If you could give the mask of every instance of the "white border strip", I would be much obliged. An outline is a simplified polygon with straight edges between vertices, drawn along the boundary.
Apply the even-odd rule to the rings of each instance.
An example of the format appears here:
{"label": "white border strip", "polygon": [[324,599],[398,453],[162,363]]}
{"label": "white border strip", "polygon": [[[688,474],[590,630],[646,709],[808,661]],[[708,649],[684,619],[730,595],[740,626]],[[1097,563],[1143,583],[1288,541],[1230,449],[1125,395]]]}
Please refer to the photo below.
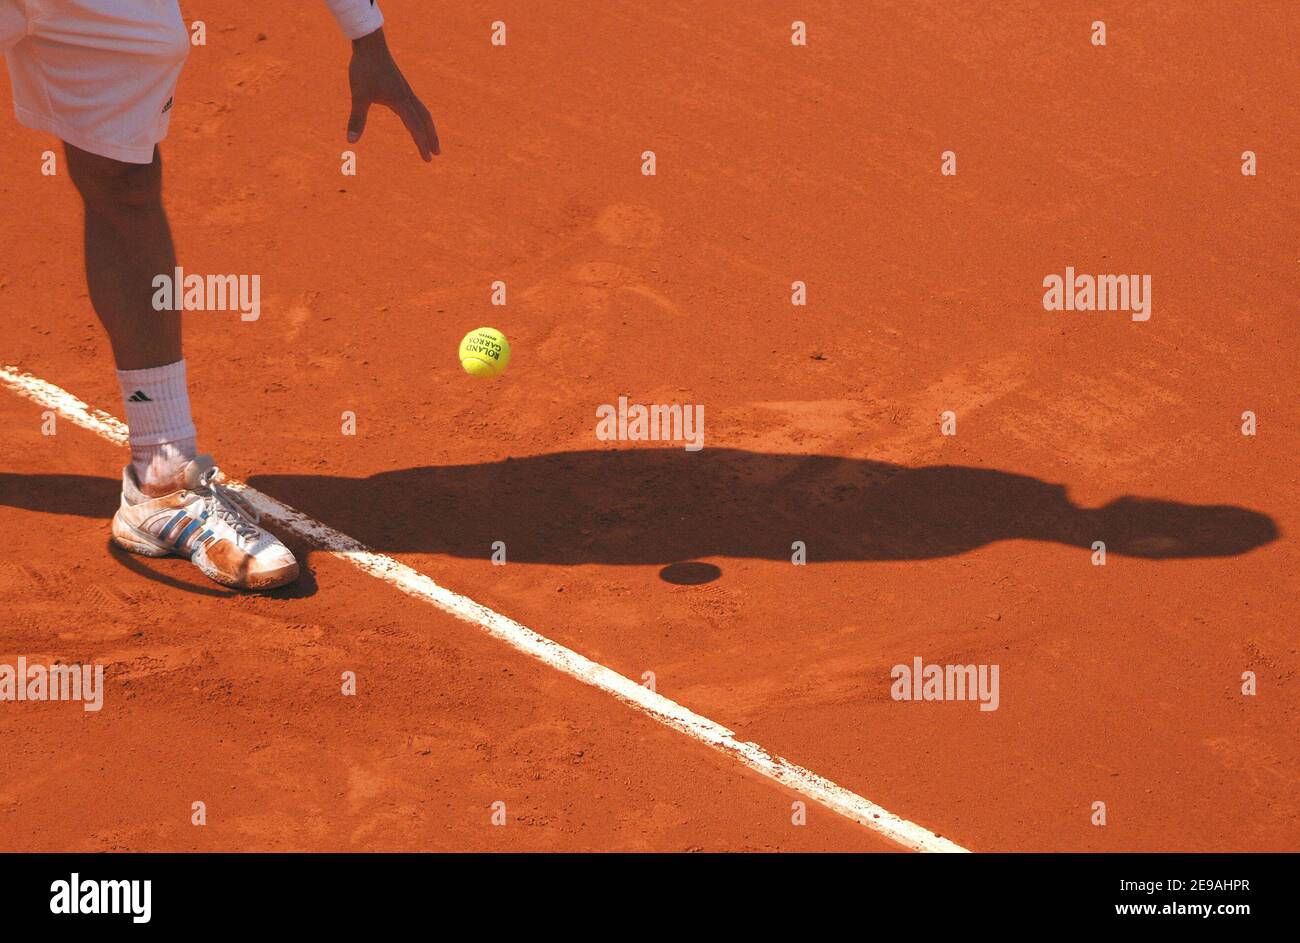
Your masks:
{"label": "white border strip", "polygon": [[[501,614],[439,585],[431,578],[388,556],[374,552],[354,539],[241,482],[228,480],[257,510],[294,533],[365,572],[464,621],[476,625],[495,638],[561,672],[613,696],[671,728],[716,749],[780,785],[797,792],[907,848],[924,852],[965,852],[963,848],[790,761],[771,754],[756,743],[738,741],[732,731]],[[104,411],[94,410],[65,390],[11,366],[0,367],[0,380],[12,391],[117,444],[127,444],[127,425]]]}

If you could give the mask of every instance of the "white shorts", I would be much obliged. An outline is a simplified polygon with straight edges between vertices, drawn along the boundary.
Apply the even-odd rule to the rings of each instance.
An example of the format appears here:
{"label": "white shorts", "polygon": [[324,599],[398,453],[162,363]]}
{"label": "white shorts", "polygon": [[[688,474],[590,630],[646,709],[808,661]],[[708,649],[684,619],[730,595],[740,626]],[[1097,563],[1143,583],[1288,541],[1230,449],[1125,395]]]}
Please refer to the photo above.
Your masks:
{"label": "white shorts", "polygon": [[52,133],[73,146],[108,158],[131,163],[151,163],[155,145],[166,136],[177,82],[191,43],[176,0],[0,0],[0,48],[5,55],[12,84],[16,118],[27,127]]}

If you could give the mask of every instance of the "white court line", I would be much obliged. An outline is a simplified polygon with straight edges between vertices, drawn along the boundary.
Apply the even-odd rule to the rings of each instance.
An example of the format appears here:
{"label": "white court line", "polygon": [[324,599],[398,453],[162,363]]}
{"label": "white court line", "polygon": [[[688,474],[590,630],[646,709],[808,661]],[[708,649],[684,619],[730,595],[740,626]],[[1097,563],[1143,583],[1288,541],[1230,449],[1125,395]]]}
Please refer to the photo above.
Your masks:
{"label": "white court line", "polygon": [[[259,511],[302,538],[393,586],[479,628],[514,648],[586,684],[610,694],[669,727],[722,752],[769,779],[912,850],[927,852],[965,852],[963,848],[812,772],[766,750],[756,743],[738,741],[730,730],[499,613],[439,585],[433,579],[388,556],[371,551],[356,540],[241,482],[226,480]],[[127,426],[111,415],[91,408],[65,390],[11,366],[0,367],[0,381],[16,393],[117,444],[127,444]]]}

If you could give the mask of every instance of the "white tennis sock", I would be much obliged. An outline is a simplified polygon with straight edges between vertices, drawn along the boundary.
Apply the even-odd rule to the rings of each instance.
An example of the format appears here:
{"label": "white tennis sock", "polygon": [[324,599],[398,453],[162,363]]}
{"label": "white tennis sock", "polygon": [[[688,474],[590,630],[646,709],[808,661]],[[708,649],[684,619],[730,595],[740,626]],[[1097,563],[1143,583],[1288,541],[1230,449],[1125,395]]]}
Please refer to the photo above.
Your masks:
{"label": "white tennis sock", "polygon": [[125,407],[133,465],[143,491],[155,496],[179,489],[180,473],[186,464],[196,456],[196,430],[192,420],[186,378],[186,365],[183,359],[173,364],[136,370],[117,370]]}

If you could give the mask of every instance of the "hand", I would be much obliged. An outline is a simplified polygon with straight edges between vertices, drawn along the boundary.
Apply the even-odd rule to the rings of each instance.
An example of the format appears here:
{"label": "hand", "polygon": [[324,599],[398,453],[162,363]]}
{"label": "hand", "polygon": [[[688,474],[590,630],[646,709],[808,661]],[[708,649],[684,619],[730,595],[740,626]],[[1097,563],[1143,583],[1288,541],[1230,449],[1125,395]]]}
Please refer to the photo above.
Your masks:
{"label": "hand", "polygon": [[369,108],[373,104],[384,105],[396,113],[405,124],[423,159],[429,163],[440,151],[438,137],[430,113],[408,84],[390,54],[381,28],[353,42],[353,53],[349,67],[349,80],[352,104],[348,125],[347,139],[351,143],[357,142],[363,133]]}

